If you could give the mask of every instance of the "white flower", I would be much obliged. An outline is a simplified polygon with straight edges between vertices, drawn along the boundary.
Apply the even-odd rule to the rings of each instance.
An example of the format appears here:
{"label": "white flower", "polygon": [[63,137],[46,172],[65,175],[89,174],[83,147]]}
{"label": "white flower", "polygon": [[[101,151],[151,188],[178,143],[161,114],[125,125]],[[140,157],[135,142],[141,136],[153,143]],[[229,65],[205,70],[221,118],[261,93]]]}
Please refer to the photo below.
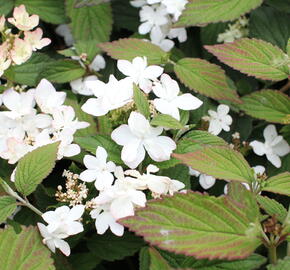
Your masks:
{"label": "white flower", "polygon": [[204,174],[202,174],[199,172],[195,170],[190,167],[189,168],[189,174],[196,177],[200,176],[199,177],[199,183],[203,189],[208,189],[212,187],[215,184],[216,180],[214,177]]}
{"label": "white flower", "polygon": [[286,155],[290,152],[290,148],[288,144],[283,138],[283,137],[278,135],[276,129],[274,125],[268,125],[264,130],[263,134],[265,139],[264,143],[257,141],[256,140],[251,142],[250,145],[255,153],[256,154],[260,156],[265,155],[266,155],[267,159],[277,168],[281,167],[281,161],[280,157],[282,157]]}
{"label": "white flower", "polygon": [[131,112],[130,116],[128,120],[128,125],[123,124],[112,132],[111,136],[114,141],[118,144],[123,146],[121,157],[125,164],[131,168],[135,168],[142,162],[145,157],[145,149],[153,160],[158,162],[162,161],[169,160],[172,152],[176,147],[175,142],[171,138],[164,136],[160,136],[163,130],[163,127],[157,127],[155,128],[151,127],[149,121],[141,114],[137,112]]}
{"label": "white flower", "polygon": [[118,69],[125,75],[132,79],[135,84],[139,85],[142,90],[146,93],[150,92],[152,88],[152,81],[157,80],[158,77],[162,74],[163,70],[164,69],[160,67],[155,65],[148,66],[146,57],[137,57],[133,59],[132,63],[126,60],[118,60],[117,65]]}
{"label": "white flower", "polygon": [[13,13],[13,18],[8,18],[8,21],[12,24],[16,26],[19,30],[27,31],[32,29],[38,25],[39,23],[39,16],[37,15],[33,15],[29,17],[29,14],[28,14],[24,5],[20,5],[19,7],[15,7]]}
{"label": "white flower", "polygon": [[45,225],[41,223],[37,223],[37,225],[41,234],[44,239],[43,238],[43,242],[54,254],[56,248],[60,249],[63,254],[67,256],[71,255],[70,254],[70,247],[66,241],[62,240],[62,239],[67,237],[67,235],[65,235],[57,233],[50,233]]}
{"label": "white flower", "polygon": [[11,59],[9,59],[8,46],[8,44],[6,42],[1,45],[0,46],[0,77],[1,77],[6,69],[8,69],[11,63]]}
{"label": "white flower", "polygon": [[55,109],[56,109],[61,106],[64,102],[66,97],[66,93],[64,92],[57,92],[55,88],[53,86],[48,80],[44,79],[42,79],[35,89],[35,99],[37,104],[44,113],[53,113]]}
{"label": "white flower", "polygon": [[174,46],[174,42],[172,40],[168,39],[166,39],[166,36],[169,32],[168,26],[166,25],[162,26],[164,27],[154,26],[152,29],[150,34],[150,38],[152,43],[158,46],[166,52],[170,51]]}
{"label": "white flower", "polygon": [[89,80],[84,83],[92,90],[94,94],[97,98],[91,98],[86,101],[82,106],[82,110],[87,113],[96,116],[101,116],[107,114],[111,110],[119,108],[132,101],[133,95],[133,84],[131,79],[127,78],[123,79],[119,81],[112,75],[110,75],[109,81],[107,84],[99,80]]}
{"label": "white flower", "polygon": [[44,213],[41,217],[48,223],[47,230],[49,233],[58,232],[69,235],[74,235],[79,233],[83,231],[84,230],[83,226],[78,220],[80,219],[84,212],[84,208],[86,208],[82,205],[78,205],[71,208],[71,209],[67,206],[62,206],[57,208],[53,211],[49,211]]}
{"label": "white flower", "polygon": [[134,1],[130,1],[130,4],[134,7],[139,8],[137,7],[141,7],[146,4],[146,0],[132,0]]}
{"label": "white flower", "polygon": [[124,232],[124,226],[123,226],[115,221],[117,220],[114,218],[109,210],[109,207],[105,205],[105,206],[94,209],[90,212],[91,217],[96,220],[95,221],[95,225],[98,234],[104,234],[107,230],[109,227],[112,232],[113,233],[118,236],[122,236]]}
{"label": "white flower", "polygon": [[114,172],[116,166],[115,165],[112,161],[107,162],[107,154],[106,150],[102,147],[99,146],[96,151],[96,157],[95,157],[91,155],[85,155],[84,160],[83,159],[85,167],[86,165],[87,170],[86,170],[80,174],[79,178],[84,181],[87,182],[91,182],[95,181],[95,185],[96,189],[100,190],[104,190],[107,187],[111,186],[114,180],[114,176],[113,176],[112,172]]}
{"label": "white flower", "polygon": [[102,55],[99,55],[95,56],[95,57],[92,62],[89,66],[90,69],[95,71],[97,72],[102,69],[104,69],[106,65],[104,57]]}
{"label": "white flower", "polygon": [[209,120],[209,127],[208,132],[210,132],[212,134],[217,135],[223,130],[227,131],[227,133],[230,129],[230,125],[232,124],[232,117],[229,115],[228,114],[230,110],[229,106],[222,104],[217,107],[217,112],[213,111],[214,110],[209,110],[208,113],[210,115]]}
{"label": "white flower", "polygon": [[87,82],[93,80],[91,81],[98,80],[98,79],[95,75],[91,75],[84,78],[80,78],[70,82],[70,87],[71,85],[72,91],[73,93],[82,95],[89,96],[93,95],[93,93],[91,89],[88,86]]}
{"label": "white flower", "polygon": [[165,5],[166,9],[168,13],[173,15],[174,17],[174,19],[176,22],[184,9],[186,4],[187,4],[188,0],[162,0],[162,4]]}
{"label": "white flower", "polygon": [[166,8],[163,6],[155,6],[157,7],[147,5],[142,7],[139,14],[140,14],[140,21],[143,22],[139,27],[138,29],[139,33],[143,35],[149,33],[154,26],[160,26],[168,23],[169,21],[168,15]]}
{"label": "white flower", "polygon": [[23,40],[19,38],[14,39],[13,48],[10,52],[11,58],[15,64],[20,65],[25,62],[31,57],[32,53],[32,47],[29,41]]}
{"label": "white flower", "polygon": [[179,121],[180,119],[179,109],[188,110],[193,110],[199,108],[203,103],[202,101],[192,95],[188,93],[180,95],[178,95],[180,91],[178,83],[175,80],[171,79],[169,75],[163,74],[160,81],[154,84],[153,89],[154,94],[158,97],[153,102],[156,109],[161,113],[170,115]]}
{"label": "white flower", "polygon": [[26,31],[28,32],[24,32],[24,40],[32,46],[32,50],[34,51],[39,50],[48,45],[52,42],[51,41],[49,38],[42,38],[43,34],[43,32],[41,28],[38,28],[34,31],[30,31],[32,32]]}
{"label": "white flower", "polygon": [[168,34],[169,39],[178,38],[178,41],[181,42],[181,43],[186,41],[187,39],[187,33],[185,28],[174,28],[170,29],[170,30]]}
{"label": "white flower", "polygon": [[64,37],[65,44],[68,46],[72,46],[74,42],[73,37],[69,28],[67,24],[60,24],[62,25],[58,25],[55,30],[56,34],[60,35],[60,36]]}

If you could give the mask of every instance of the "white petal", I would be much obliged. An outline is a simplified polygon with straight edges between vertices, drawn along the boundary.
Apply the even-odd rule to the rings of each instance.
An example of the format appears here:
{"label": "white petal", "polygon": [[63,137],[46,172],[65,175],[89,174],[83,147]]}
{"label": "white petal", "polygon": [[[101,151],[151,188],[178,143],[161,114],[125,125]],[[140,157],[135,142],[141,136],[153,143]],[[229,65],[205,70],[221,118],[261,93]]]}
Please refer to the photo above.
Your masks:
{"label": "white petal", "polygon": [[149,33],[152,28],[152,24],[148,22],[145,22],[141,24],[138,29],[139,34],[144,35],[148,33]]}
{"label": "white petal", "polygon": [[174,100],[174,104],[179,108],[183,110],[194,110],[200,107],[203,103],[202,101],[192,95],[188,93],[179,96]]}
{"label": "white petal", "polygon": [[92,182],[96,180],[97,174],[96,170],[92,170],[88,169],[88,170],[83,171],[80,175],[79,177],[82,181],[87,182]]}
{"label": "white petal", "polygon": [[71,220],[76,220],[80,219],[84,212],[85,208],[83,205],[77,205],[73,207],[70,211],[68,215],[68,218]]}
{"label": "white petal", "polygon": [[135,71],[134,72],[134,68],[131,62],[126,60],[118,60],[117,62],[117,66],[119,70],[120,71],[125,75],[130,77],[131,76],[133,75]]}
{"label": "white petal", "polygon": [[65,241],[61,239],[57,239],[56,241],[55,239],[55,246],[60,249],[63,254],[67,256],[71,255],[70,254],[70,248],[69,244]]}
{"label": "white petal", "polygon": [[158,99],[154,99],[153,103],[157,111],[158,111],[163,114],[167,114],[170,115],[179,121],[180,117],[179,111],[176,105],[175,107],[175,104],[173,104],[163,99],[156,98]]}
{"label": "white petal", "polygon": [[134,208],[132,202],[131,203],[128,199],[128,197],[120,197],[122,198],[118,198],[113,201],[110,207],[110,212],[111,210],[112,215],[115,219],[119,219],[127,216],[131,216],[134,215]]}
{"label": "white petal", "polygon": [[107,152],[103,147],[99,146],[98,145],[96,152],[96,156],[98,160],[99,160],[101,164],[105,164],[107,159]]}
{"label": "white petal", "polygon": [[63,154],[65,157],[69,157],[74,156],[79,154],[81,150],[80,149],[79,145],[75,144],[71,144],[67,146],[66,146],[65,150]]}
{"label": "white petal", "polygon": [[124,162],[129,168],[134,169],[144,160],[145,156],[145,150],[142,144],[140,144],[138,149],[137,150],[137,154],[135,160],[133,160],[129,162]]}
{"label": "white petal", "polygon": [[154,65],[150,66],[149,66],[144,70],[143,75],[146,78],[153,80],[157,79],[163,72],[164,69],[161,67]]}
{"label": "white petal", "polygon": [[122,236],[124,233],[124,226],[123,226],[120,224],[116,222],[111,222],[110,224],[110,228],[112,232],[113,233],[118,236]]}
{"label": "white petal", "polygon": [[199,182],[201,186],[205,189],[209,189],[210,188],[215,184],[216,180],[214,177],[203,174],[201,174],[199,178]]}
{"label": "white petal", "polygon": [[125,145],[124,146],[121,153],[121,157],[124,162],[132,162],[132,161],[136,160],[138,152],[139,146],[140,148],[141,140],[137,138],[132,140],[131,140]]}
{"label": "white petal", "polygon": [[273,125],[269,125],[264,129],[263,134],[266,142],[271,143],[278,135],[276,129],[277,128]]}
{"label": "white petal", "polygon": [[81,109],[85,112],[94,116],[102,116],[108,113],[109,109],[106,107],[104,107],[104,106],[101,99],[91,98],[90,98],[82,105]]}
{"label": "white petal", "polygon": [[274,153],[277,154],[277,155],[282,157],[286,155],[290,152],[290,147],[288,143],[287,143],[284,139],[279,142],[279,143],[272,147]]}
{"label": "white petal", "polygon": [[254,171],[256,175],[258,174],[262,175],[265,171],[265,167],[260,165],[253,167]]}
{"label": "white petal", "polygon": [[103,172],[98,172],[97,175],[96,179],[95,186],[97,190],[103,190],[107,187],[110,187],[112,184],[114,180],[112,173],[105,171],[101,171]]}
{"label": "white petal", "polygon": [[264,155],[266,153],[265,144],[262,143],[258,141],[254,141],[249,144],[253,149],[254,153],[260,156]]}
{"label": "white petal", "polygon": [[130,141],[135,139],[136,138],[132,133],[128,125],[123,124],[117,128],[111,133],[111,137],[117,144],[122,145],[122,146],[126,144]]}
{"label": "white petal", "polygon": [[214,135],[218,135],[222,130],[222,129],[221,125],[219,121],[214,119],[215,120],[210,120],[208,131],[210,133]]}
{"label": "white petal", "polygon": [[224,116],[228,114],[230,110],[229,106],[222,104],[217,107],[217,112],[219,116]]}
{"label": "white petal", "polygon": [[84,160],[83,158],[84,166],[85,164],[86,168],[91,169],[97,169],[100,165],[100,164],[97,158],[91,155],[85,155]]}
{"label": "white petal", "polygon": [[281,167],[281,160],[278,155],[272,154],[266,154],[267,159],[276,167],[279,168]]}

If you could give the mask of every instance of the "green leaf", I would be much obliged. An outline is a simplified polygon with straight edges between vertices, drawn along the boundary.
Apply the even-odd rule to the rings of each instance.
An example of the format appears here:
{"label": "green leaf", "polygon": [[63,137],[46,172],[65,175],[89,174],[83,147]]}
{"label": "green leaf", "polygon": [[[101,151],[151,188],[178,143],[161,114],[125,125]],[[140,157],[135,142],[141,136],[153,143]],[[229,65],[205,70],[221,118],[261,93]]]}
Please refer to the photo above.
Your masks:
{"label": "green leaf", "polygon": [[42,181],[44,179],[48,176],[54,167],[57,156],[58,146],[59,146],[59,142],[54,143],[42,146],[28,153],[22,158],[20,159],[16,168],[15,177],[15,185],[17,190],[26,196],[32,193]]}
{"label": "green leaf", "polygon": [[241,102],[235,90],[230,87],[228,83],[226,78],[225,73],[220,67],[214,64],[210,63],[205,60],[196,58],[183,58],[177,62],[174,66],[174,70],[178,78],[190,89],[217,100],[227,100],[239,103]]}
{"label": "green leaf", "polygon": [[192,167],[193,169],[219,179],[236,181],[250,183],[254,180],[254,176],[252,170],[247,162],[244,158],[242,154],[228,147],[220,146],[208,146],[196,151],[190,153],[180,154],[174,153],[172,156],[180,161],[185,164]]}
{"label": "green leaf", "polygon": [[177,120],[171,116],[166,114],[158,114],[151,120],[150,124],[156,126],[160,126],[172,129],[182,129],[183,127],[183,125]]}
{"label": "green leaf", "polygon": [[240,202],[235,202],[226,197],[212,197],[198,193],[189,192],[186,194],[178,193],[170,197],[166,197],[161,200],[153,200],[148,202],[146,208],[138,209],[134,216],[123,218],[119,222],[138,234],[144,237],[151,245],[155,245],[163,249],[180,254],[202,258],[215,259],[215,258],[232,260],[245,258],[251,254],[261,243],[256,226],[261,226],[252,224],[257,223],[257,216],[254,220],[248,218],[244,207],[240,207]]}
{"label": "green leaf", "polygon": [[266,42],[262,40],[254,39],[243,38],[234,42],[225,44],[210,46],[205,46],[206,49],[213,54],[222,62],[226,64],[235,69],[254,77],[266,80],[279,81],[284,79],[288,77],[289,71],[287,61],[289,61],[287,56],[282,50],[275,46],[270,43]]}
{"label": "green leaf", "polygon": [[269,265],[267,266],[267,270],[283,270],[290,269],[290,257],[286,257],[283,259],[278,260],[278,261],[276,265]]}
{"label": "green leaf", "polygon": [[27,10],[30,14],[37,14],[44,21],[49,23],[58,24],[66,23],[67,19],[65,15],[65,10],[64,1],[54,0],[16,0],[16,6],[20,6],[18,5],[24,4]]}
{"label": "green leaf", "polygon": [[282,0],[265,0],[265,3],[270,6],[274,8],[283,12],[285,12],[290,13],[290,6],[288,1]]}
{"label": "green leaf", "polygon": [[14,0],[0,0],[0,16],[5,15],[6,15],[11,12],[14,6]]}
{"label": "green leaf", "polygon": [[263,0],[243,0],[242,2],[239,0],[190,0],[175,26],[183,27],[197,25],[205,24],[215,22],[223,21],[227,21],[235,19],[257,7],[262,4]]}
{"label": "green leaf", "polygon": [[[177,180],[185,184],[185,189],[190,189],[191,187],[190,177],[189,172],[189,168],[186,166],[182,164],[179,164],[171,168],[163,170],[159,173],[159,175],[171,177],[169,178]],[[157,165],[158,167],[158,164]]]}
{"label": "green leaf", "polygon": [[67,97],[65,101],[65,104],[73,107],[76,117],[78,120],[79,121],[84,121],[89,123],[91,125],[87,127],[88,128],[77,130],[77,133],[76,131],[75,136],[83,137],[93,135],[95,135],[97,130],[97,126],[93,116],[90,115],[86,113],[81,110],[81,105],[78,103],[76,95],[71,92],[67,92]]}
{"label": "green leaf", "polygon": [[146,246],[146,247],[141,248],[141,249],[139,253],[139,270],[149,270],[150,262],[149,247]]}
{"label": "green leaf", "polygon": [[58,60],[49,64],[46,68],[40,75],[40,79],[45,78],[50,81],[58,83],[64,83],[72,81],[77,79],[81,77],[85,74],[85,69],[83,69],[77,61],[67,60]]}
{"label": "green leaf", "polygon": [[44,270],[42,269],[51,270],[55,270],[53,263],[53,261],[50,256],[50,252],[46,246],[42,243],[42,239],[36,227],[29,226],[31,227],[22,227],[22,233],[16,234],[13,228],[9,227],[9,228],[0,230],[0,258],[1,270],[14,270],[18,269],[25,270]]}
{"label": "green leaf", "polygon": [[123,164],[122,160],[121,159],[121,147],[114,142],[110,137],[106,135],[102,135],[98,134],[98,135],[87,137],[75,137],[74,141],[78,144],[84,149],[90,152],[94,155],[96,154],[96,147],[101,146],[105,148],[108,154],[108,160],[110,160],[118,164]]}
{"label": "green leaf", "polygon": [[[263,6],[253,11],[250,16],[249,28],[250,32],[250,37],[262,39],[275,45],[279,46],[282,50],[286,51],[287,42],[290,35],[290,31],[289,16],[282,12],[277,11],[272,8]],[[268,19],[271,18],[271,20]]]}
{"label": "green leaf", "polygon": [[[81,252],[83,253],[75,253],[69,256],[70,265],[71,265],[74,267],[69,269],[72,270],[77,269],[84,270],[92,270],[96,269],[97,265],[101,263],[101,260],[95,256],[90,252],[85,252],[87,253]],[[57,270],[59,270],[58,267]]]}
{"label": "green leaf", "polygon": [[116,41],[99,44],[98,46],[109,55],[113,58],[116,59],[128,60],[130,61],[134,59],[134,58],[138,56],[143,57],[141,56],[146,56],[149,64],[161,64],[166,63],[169,56],[169,54],[164,51],[159,47],[149,42],[140,39],[132,38],[127,38],[123,39],[120,39]]}
{"label": "green leaf", "polygon": [[189,139],[199,144],[206,145],[227,146],[227,142],[225,141],[220,137],[214,135],[206,131],[199,130],[195,130],[187,133],[184,137],[185,139]]}
{"label": "green leaf", "polygon": [[0,199],[0,224],[4,222],[9,216],[11,216],[16,209],[17,205],[16,206],[16,201],[13,197],[7,196],[1,196]]}
{"label": "green leaf", "polygon": [[150,116],[150,113],[149,104],[148,100],[145,95],[140,89],[139,87],[134,84],[134,101],[136,105],[138,111],[142,114],[147,118],[151,117]]}
{"label": "green leaf", "polygon": [[172,269],[165,259],[162,257],[156,249],[151,247],[152,248],[149,248],[150,261],[150,265],[149,270],[161,270],[159,269],[166,270],[172,270]]}
{"label": "green leaf", "polygon": [[30,86],[35,86],[37,85],[39,81],[39,77],[40,73],[44,71],[47,67],[53,60],[47,55],[42,53],[34,53],[30,59],[26,62],[21,65],[18,65],[10,66],[10,68],[5,71],[4,76],[11,81],[16,82],[14,83],[22,84]]}
{"label": "green leaf", "polygon": [[111,233],[107,233],[103,235],[97,235],[90,238],[87,242],[88,247],[92,254],[98,258],[109,261],[120,260],[128,256],[133,256],[143,245],[144,247],[144,242],[141,238],[137,237],[133,234],[126,231],[122,237],[116,236]]}
{"label": "green leaf", "polygon": [[262,189],[263,191],[267,191],[284,195],[290,196],[290,172],[285,172],[280,174],[279,174],[270,178],[266,180],[265,185]]}
{"label": "green leaf", "polygon": [[286,95],[278,91],[272,90],[263,90],[261,91],[255,92],[249,95],[242,97],[244,103],[238,106],[246,113],[253,117],[266,120],[266,121],[284,124],[290,124],[290,98]]}
{"label": "green leaf", "polygon": [[266,211],[266,213],[272,216],[275,215],[280,222],[283,223],[285,220],[287,215],[287,211],[282,204],[281,204],[275,200],[268,197],[259,195],[258,197],[257,195],[257,200],[261,207],[262,208]]}

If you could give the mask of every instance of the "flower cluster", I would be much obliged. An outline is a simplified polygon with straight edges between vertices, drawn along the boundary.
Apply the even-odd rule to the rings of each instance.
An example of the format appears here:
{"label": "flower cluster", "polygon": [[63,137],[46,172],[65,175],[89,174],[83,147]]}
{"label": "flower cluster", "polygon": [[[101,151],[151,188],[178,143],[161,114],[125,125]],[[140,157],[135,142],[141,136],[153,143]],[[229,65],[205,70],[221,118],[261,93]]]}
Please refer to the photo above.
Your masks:
{"label": "flower cluster", "polygon": [[98,147],[96,151],[96,156],[86,155],[84,158],[84,163],[87,169],[80,174],[80,179],[86,182],[94,182],[96,188],[99,192],[99,195],[92,200],[91,206],[93,209],[90,213],[91,217],[95,220],[95,224],[98,234],[103,234],[109,227],[114,234],[119,236],[123,235],[124,227],[116,222],[117,220],[124,217],[134,215],[134,209],[137,207],[144,207],[147,200],[144,190],[150,190],[154,198],[155,198],[168,194],[173,195],[173,193],[182,189],[186,186],[179,181],[170,179],[169,177],[163,176],[158,176],[151,174],[160,171],[155,165],[149,165],[145,174],[141,174],[136,170],[128,170],[124,172],[121,166],[117,166],[111,161],[107,162],[107,151],[102,147]]}
{"label": "flower cluster", "polygon": [[27,61],[31,56],[33,51],[39,50],[46,46],[50,44],[51,40],[47,38],[42,38],[43,32],[41,28],[38,28],[32,31],[39,23],[39,16],[35,15],[29,16],[29,14],[27,13],[24,5],[20,5],[19,7],[15,7],[13,13],[13,17],[7,19],[8,22],[16,27],[19,31],[17,34],[13,34],[11,28],[6,27],[6,19],[4,16],[0,17],[0,30],[2,42],[4,42],[0,46],[0,75],[1,77],[5,70],[9,68],[9,66],[14,64],[19,65]]}
{"label": "flower cluster", "polygon": [[249,21],[245,16],[241,16],[236,22],[232,24],[229,24],[228,27],[224,33],[221,33],[218,35],[217,42],[223,43],[227,43],[235,41],[237,39],[248,36],[249,32],[248,27]]}
{"label": "flower cluster", "polygon": [[58,141],[60,142],[58,153],[58,160],[64,156],[68,157],[76,155],[80,152],[80,147],[73,143],[73,134],[79,129],[85,128],[90,125],[85,122],[79,122],[75,117],[74,109],[70,106],[63,105],[66,97],[66,92],[57,92],[51,83],[43,78],[35,89],[31,89],[25,92],[21,88],[18,93],[15,88],[11,88],[5,91],[2,96],[2,101],[7,110],[0,112],[0,118],[2,125],[0,133],[0,158],[7,159],[10,164],[16,163],[22,156],[38,147]]}
{"label": "flower cluster", "polygon": [[42,217],[49,225],[45,225],[41,223],[37,224],[41,234],[43,238],[43,243],[47,245],[50,250],[55,253],[55,249],[59,248],[64,255],[69,256],[70,254],[70,247],[68,243],[64,239],[72,235],[78,234],[84,230],[82,223],[78,221],[82,216],[84,212],[84,206],[78,205],[70,209],[68,206],[63,206],[59,207],[54,211],[49,211],[43,214]]}
{"label": "flower cluster", "polygon": [[152,43],[157,45],[161,47],[164,51],[170,51],[174,47],[174,43],[171,39],[177,38],[179,42],[185,42],[187,39],[187,34],[185,28],[172,28],[172,25],[177,21],[185,7],[188,1],[189,0],[135,0],[131,1],[131,5],[135,7],[141,7],[140,14],[139,12],[141,24],[138,30],[141,35],[144,35],[150,33],[150,38]]}

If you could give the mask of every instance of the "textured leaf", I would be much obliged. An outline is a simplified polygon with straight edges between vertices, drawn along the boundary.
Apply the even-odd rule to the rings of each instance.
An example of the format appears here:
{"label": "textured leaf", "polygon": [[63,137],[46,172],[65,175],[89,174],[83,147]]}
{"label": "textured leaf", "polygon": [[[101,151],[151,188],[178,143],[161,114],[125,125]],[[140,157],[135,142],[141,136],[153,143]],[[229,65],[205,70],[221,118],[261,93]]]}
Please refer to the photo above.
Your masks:
{"label": "textured leaf", "polygon": [[284,195],[290,196],[290,172],[285,172],[272,177],[271,177],[265,182],[265,186],[261,189],[264,191],[267,191]]}
{"label": "textured leaf", "polygon": [[14,5],[14,0],[0,0],[0,16],[5,15],[6,15],[13,9]]}
{"label": "textured leaf", "polygon": [[57,156],[58,146],[59,146],[59,142],[54,143],[42,146],[26,154],[24,157],[20,159],[16,168],[15,177],[15,183],[16,189],[24,195],[28,195],[32,193],[42,181],[44,179],[48,176],[54,167]]}
{"label": "textured leaf", "polygon": [[267,266],[267,270],[283,270],[290,269],[290,257],[286,257],[283,259],[278,260],[278,261],[276,265],[269,265]]}
{"label": "textured leaf", "polygon": [[73,140],[78,144],[84,149],[90,152],[94,155],[96,154],[96,149],[99,145],[100,146],[104,147],[108,153],[108,160],[110,160],[118,164],[123,164],[122,160],[121,159],[121,150],[120,146],[115,143],[109,136],[99,134],[99,135],[87,137],[77,137]]}
{"label": "textured leaf", "polygon": [[149,247],[150,261],[150,265],[149,270],[161,270],[159,269],[166,270],[172,270],[172,269],[166,261],[159,253],[156,249],[151,247],[150,249]]}
{"label": "textured leaf", "polygon": [[77,61],[67,60],[59,60],[53,62],[47,66],[45,70],[40,74],[40,79],[45,78],[50,81],[58,83],[63,83],[72,81],[81,77],[85,74],[85,71],[80,65]]}
{"label": "textured leaf", "polygon": [[145,246],[147,247],[144,247],[140,250],[139,255],[139,270],[149,270],[150,262],[149,247]]}
{"label": "textured leaf", "polygon": [[[282,12],[277,11],[272,8],[263,6],[253,11],[250,16],[249,28],[250,32],[250,37],[262,39],[280,47],[282,50],[286,51],[287,42],[290,35],[290,31],[289,16]],[[271,20],[268,19],[271,18]]]}
{"label": "textured leaf", "polygon": [[177,120],[171,116],[170,115],[162,114],[156,114],[158,115],[154,116],[150,123],[155,126],[160,126],[172,129],[182,129],[183,127],[183,125]]}
{"label": "textured leaf", "polygon": [[39,81],[39,77],[40,73],[44,71],[47,67],[48,64],[53,61],[50,57],[42,53],[34,53],[30,59],[22,65],[18,65],[10,66],[10,68],[5,71],[5,77],[14,82],[20,84],[22,84],[30,86],[35,86],[37,85]]}
{"label": "textured leaf", "polygon": [[262,4],[263,0],[243,0],[242,2],[239,0],[190,0],[175,26],[187,26],[205,24],[215,22],[223,21],[227,21],[235,19],[257,7]]}
{"label": "textured leaf", "polygon": [[13,197],[7,196],[1,196],[0,199],[0,224],[4,222],[9,216],[11,216],[16,209],[17,205],[16,206],[16,201]]}
{"label": "textured leaf", "polygon": [[223,70],[219,66],[210,63],[205,60],[200,59],[196,58],[183,58],[177,62],[174,66],[174,70],[177,76],[186,86],[195,91],[212,98],[219,100],[227,100],[239,103],[241,102],[238,97],[234,89],[230,88],[228,84],[227,79]]}
{"label": "textured leaf", "polygon": [[174,153],[172,156],[180,161],[185,164],[200,172],[214,177],[219,179],[236,181],[243,182],[248,182],[254,181],[254,178],[252,170],[247,162],[242,155],[238,152],[228,147],[220,146],[210,146],[208,147],[204,147],[200,150],[195,151],[190,153],[180,154]]}
{"label": "textured leaf", "polygon": [[24,270],[55,270],[55,267],[53,265],[53,261],[50,256],[50,252],[47,248],[42,242],[42,239],[38,231],[35,227],[29,226],[31,227],[22,227],[22,232],[17,235],[12,227],[5,229],[0,229],[0,260],[1,270],[17,270],[15,269]]}
{"label": "textured leaf", "polygon": [[286,95],[278,91],[272,90],[263,90],[261,91],[255,92],[249,95],[242,97],[244,103],[240,105],[240,108],[248,114],[253,117],[263,119],[267,121],[272,122],[284,124],[290,124],[290,98]]}
{"label": "textured leaf", "polygon": [[282,223],[283,223],[287,215],[287,211],[282,204],[273,199],[267,198],[269,197],[259,195],[258,197],[257,195],[257,200],[261,207],[262,208],[266,211],[267,214],[272,215],[270,216],[276,215],[277,219]]}
{"label": "textured leaf", "polygon": [[138,111],[142,114],[147,118],[149,118],[150,114],[149,103],[147,99],[143,93],[139,88],[139,87],[134,84],[134,101]]}
{"label": "textured leaf", "polygon": [[288,1],[282,0],[265,0],[265,3],[270,6],[274,8],[283,12],[285,12],[290,13],[290,6]]}
{"label": "textured leaf", "polygon": [[64,1],[54,0],[16,0],[16,6],[18,6],[22,4],[24,4],[27,10],[30,14],[35,14],[39,15],[42,20],[49,23],[58,24],[64,23],[68,20],[67,19],[65,15]]}
{"label": "textured leaf", "polygon": [[275,46],[270,43],[266,42],[262,40],[243,38],[231,43],[224,44],[211,46],[205,46],[206,49],[217,57],[220,61],[225,63],[235,69],[254,77],[267,80],[279,81],[285,79],[289,74],[289,69],[287,63],[287,57],[282,50]]}
{"label": "textured leaf", "polygon": [[144,236],[145,240],[163,249],[190,256],[194,256],[200,259],[204,258],[215,259],[215,258],[231,260],[244,258],[250,255],[261,243],[255,228],[252,224],[257,221],[248,218],[243,208],[238,207],[240,204],[228,199],[228,197],[212,197],[198,193],[189,192],[186,194],[179,193],[171,197],[166,197],[162,200],[153,200],[147,203],[147,207],[136,211],[135,216],[127,217],[120,220],[120,222],[139,235]]}
{"label": "textured leaf", "polygon": [[[100,259],[95,256],[90,252],[85,252],[87,253],[82,252],[80,253],[75,253],[69,256],[70,267],[68,270],[80,269],[81,270],[92,270],[96,269],[97,265],[101,263],[101,259]],[[57,270],[59,270],[58,267]],[[62,269],[65,270],[67,269]],[[72,267],[73,265],[73,269]]]}
{"label": "textured leaf", "polygon": [[97,45],[110,56],[115,59],[132,60],[138,56],[146,56],[149,64],[159,64],[166,63],[168,58],[168,53],[164,52],[161,48],[153,44],[148,41],[143,40],[134,38],[127,38],[123,39],[120,39],[116,41],[105,43]]}
{"label": "textured leaf", "polygon": [[76,117],[78,120],[79,121],[84,121],[89,123],[91,125],[87,127],[88,128],[77,130],[77,132],[73,135],[76,136],[83,137],[93,135],[95,135],[97,130],[97,126],[93,116],[90,115],[86,113],[81,110],[81,105],[78,103],[76,95],[71,92],[69,92],[65,101],[65,104],[73,107],[75,112]]}
{"label": "textured leaf", "polygon": [[128,256],[133,256],[143,245],[144,247],[144,242],[141,238],[137,237],[133,234],[126,231],[122,237],[116,236],[111,233],[107,233],[103,235],[97,235],[90,238],[87,242],[88,247],[92,254],[98,258],[109,261],[120,260]]}
{"label": "textured leaf", "polygon": [[204,145],[209,145],[226,146],[227,144],[227,142],[225,141],[220,137],[214,135],[206,131],[199,130],[195,130],[187,133],[186,134],[183,138],[189,139],[197,143]]}

